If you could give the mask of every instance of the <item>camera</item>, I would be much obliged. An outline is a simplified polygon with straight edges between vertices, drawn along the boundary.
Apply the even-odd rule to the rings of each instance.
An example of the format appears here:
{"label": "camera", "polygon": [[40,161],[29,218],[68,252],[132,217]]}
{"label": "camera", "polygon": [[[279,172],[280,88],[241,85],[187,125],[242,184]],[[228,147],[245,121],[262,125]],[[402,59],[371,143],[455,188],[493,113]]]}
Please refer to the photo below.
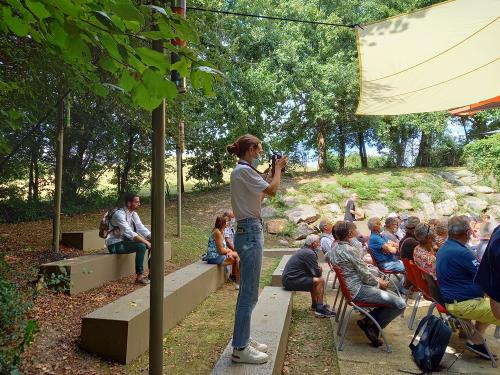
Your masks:
{"label": "camera", "polygon": [[[277,160],[282,158],[283,157],[281,154],[274,152],[273,152],[270,159],[271,165],[271,172],[273,176],[275,172],[275,170]],[[285,173],[285,168],[283,168],[282,173]]]}

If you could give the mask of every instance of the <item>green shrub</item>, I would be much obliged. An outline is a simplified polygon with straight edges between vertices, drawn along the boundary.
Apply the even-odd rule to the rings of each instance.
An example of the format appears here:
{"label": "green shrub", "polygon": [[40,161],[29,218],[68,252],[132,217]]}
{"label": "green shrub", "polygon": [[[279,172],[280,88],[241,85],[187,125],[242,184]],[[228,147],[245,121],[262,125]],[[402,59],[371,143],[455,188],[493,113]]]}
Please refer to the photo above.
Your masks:
{"label": "green shrub", "polygon": [[0,276],[0,374],[19,374],[18,366],[20,362],[20,356],[28,344],[32,341],[37,329],[37,325],[35,321],[26,319],[26,314],[31,304],[24,301],[17,287]]}
{"label": "green shrub", "polygon": [[288,222],[280,234],[287,237],[291,237],[295,232],[297,228],[297,226],[295,223],[289,222]]}
{"label": "green shrub", "polygon": [[281,193],[277,193],[275,196],[271,197],[268,198],[269,204],[273,207],[279,209],[284,209],[286,206],[286,204]]}
{"label": "green shrub", "polygon": [[497,180],[497,184],[499,183],[500,169],[500,133],[496,134],[483,139],[474,141],[475,142],[470,143],[464,147],[464,157],[468,167],[471,170],[486,177],[491,176],[495,177]]}

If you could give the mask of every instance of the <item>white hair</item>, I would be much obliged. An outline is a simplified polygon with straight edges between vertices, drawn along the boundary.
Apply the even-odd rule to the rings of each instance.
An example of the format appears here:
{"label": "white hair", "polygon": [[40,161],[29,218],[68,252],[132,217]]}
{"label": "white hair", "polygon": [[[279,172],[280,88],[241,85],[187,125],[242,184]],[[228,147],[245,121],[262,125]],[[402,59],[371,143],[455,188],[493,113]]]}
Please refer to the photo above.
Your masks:
{"label": "white hair", "polygon": [[318,241],[319,241],[320,237],[318,235],[314,234],[311,234],[307,236],[304,243],[304,246],[309,247],[311,247],[312,244]]}

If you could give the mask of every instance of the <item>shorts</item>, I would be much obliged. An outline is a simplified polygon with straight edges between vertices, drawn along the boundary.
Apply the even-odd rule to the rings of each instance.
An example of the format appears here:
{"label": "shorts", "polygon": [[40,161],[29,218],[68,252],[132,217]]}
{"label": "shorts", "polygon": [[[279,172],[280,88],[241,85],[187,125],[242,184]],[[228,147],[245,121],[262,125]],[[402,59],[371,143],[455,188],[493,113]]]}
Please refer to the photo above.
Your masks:
{"label": "shorts", "polygon": [[216,264],[220,265],[220,264],[224,263],[224,262],[227,258],[227,256],[225,255],[219,255],[215,258],[207,259],[207,263],[210,264]]}
{"label": "shorts", "polygon": [[313,277],[307,276],[306,276],[298,278],[282,280],[284,288],[287,290],[292,291],[304,291],[308,292],[312,290],[313,286]]}
{"label": "shorts", "polygon": [[489,298],[478,298],[454,303],[446,304],[446,308],[449,313],[460,318],[477,321],[483,323],[487,323],[495,325],[500,325],[500,319],[495,318],[491,309],[490,302]]}

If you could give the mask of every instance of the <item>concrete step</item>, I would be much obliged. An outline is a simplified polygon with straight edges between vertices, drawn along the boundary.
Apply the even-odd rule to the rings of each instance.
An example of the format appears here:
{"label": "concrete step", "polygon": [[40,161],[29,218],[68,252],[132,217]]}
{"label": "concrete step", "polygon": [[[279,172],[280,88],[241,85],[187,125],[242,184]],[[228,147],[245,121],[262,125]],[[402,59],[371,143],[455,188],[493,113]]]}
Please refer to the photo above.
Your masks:
{"label": "concrete step", "polygon": [[[93,312],[82,318],[81,342],[80,346],[88,351],[124,364],[129,363],[148,350],[149,340],[150,286],[147,285]],[[224,283],[224,267],[210,264],[199,261],[165,276],[164,281],[164,333],[171,329],[207,297]]]}
{"label": "concrete step", "polygon": [[291,255],[286,255],[284,256],[283,256],[280,262],[275,270],[272,275],[271,284],[271,286],[280,287],[282,287],[282,275],[285,267],[291,257]]}
{"label": "concrete step", "polygon": [[[40,273],[48,277],[52,275],[66,274],[66,278],[69,285],[69,293],[73,295],[98,287],[111,280],[116,280],[129,275],[135,274],[135,253],[127,254],[112,254],[105,252],[95,254],[82,256],[44,264],[40,266]],[[172,254],[170,242],[165,242],[164,254],[165,260],[170,260]],[[144,262],[144,267],[147,272],[148,260],[146,255]]]}
{"label": "concrete step", "polygon": [[228,344],[219,360],[212,371],[212,375],[249,375],[260,374],[264,375],[271,374],[276,375],[280,374],[283,367],[287,345],[289,328],[293,303],[293,293],[286,291],[280,287],[265,287],[259,296],[259,300],[253,312],[251,325],[252,337],[258,341],[268,345],[268,353],[270,357],[269,361],[265,364],[261,365],[255,365],[234,363],[231,361],[232,347],[231,340]]}
{"label": "concrete step", "polygon": [[[85,230],[79,231],[63,232],[62,235],[61,241],[64,245],[68,246],[85,251],[90,251],[97,250],[105,248],[105,240],[99,236],[98,228],[94,230]],[[151,229],[150,225],[145,225],[149,230]]]}

